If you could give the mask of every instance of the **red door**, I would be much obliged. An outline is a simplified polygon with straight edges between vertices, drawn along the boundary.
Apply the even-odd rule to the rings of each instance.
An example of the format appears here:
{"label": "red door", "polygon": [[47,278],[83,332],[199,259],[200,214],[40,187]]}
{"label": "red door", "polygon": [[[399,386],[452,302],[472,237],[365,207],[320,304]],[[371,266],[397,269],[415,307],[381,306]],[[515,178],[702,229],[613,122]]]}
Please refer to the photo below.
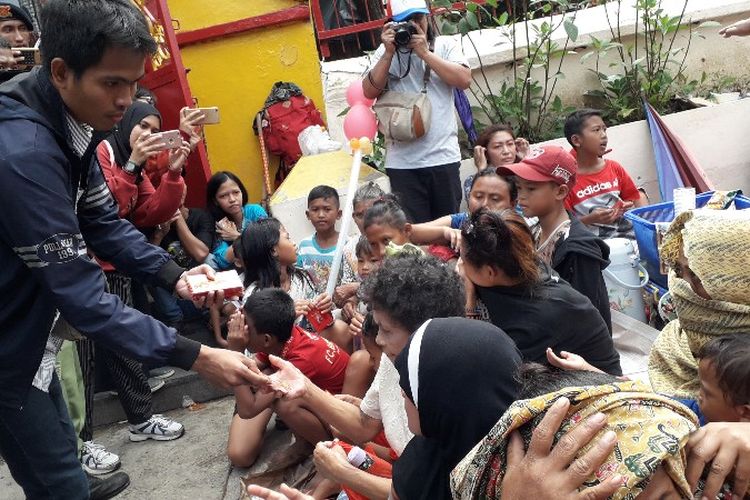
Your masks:
{"label": "red door", "polygon": [[[163,119],[162,130],[178,129],[179,124],[179,111],[186,106],[193,106],[194,102],[187,79],[187,70],[183,65],[173,26],[166,0],[137,0],[147,18],[151,21],[151,31],[159,46],[157,54],[147,65],[147,72],[140,84],[155,93],[158,101],[157,105]],[[205,207],[205,191],[207,180],[212,175],[204,143],[202,141],[190,156],[186,169],[186,182],[188,186],[186,205],[190,207]]]}

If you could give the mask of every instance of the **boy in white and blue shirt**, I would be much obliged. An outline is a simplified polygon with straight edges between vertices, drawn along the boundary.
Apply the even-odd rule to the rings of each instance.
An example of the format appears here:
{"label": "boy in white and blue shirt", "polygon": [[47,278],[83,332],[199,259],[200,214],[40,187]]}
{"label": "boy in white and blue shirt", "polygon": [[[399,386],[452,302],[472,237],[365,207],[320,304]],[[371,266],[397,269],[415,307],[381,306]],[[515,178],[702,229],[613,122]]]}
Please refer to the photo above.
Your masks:
{"label": "boy in white and blue shirt", "polygon": [[336,223],[341,217],[342,213],[340,208],[338,192],[330,186],[322,185],[312,189],[308,196],[308,207],[305,214],[316,230],[313,234],[299,242],[297,266],[306,270],[310,276],[317,293],[323,293],[326,288],[334,256],[339,233],[336,229]]}

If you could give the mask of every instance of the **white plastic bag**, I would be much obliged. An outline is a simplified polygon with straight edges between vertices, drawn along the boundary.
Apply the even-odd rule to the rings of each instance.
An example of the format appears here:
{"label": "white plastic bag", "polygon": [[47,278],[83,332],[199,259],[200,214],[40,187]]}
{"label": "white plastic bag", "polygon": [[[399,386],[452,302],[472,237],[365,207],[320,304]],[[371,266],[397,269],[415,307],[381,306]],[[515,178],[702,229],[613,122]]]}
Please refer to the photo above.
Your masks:
{"label": "white plastic bag", "polygon": [[302,154],[306,156],[341,150],[342,144],[331,139],[328,131],[317,125],[311,125],[302,130],[298,136],[298,141]]}

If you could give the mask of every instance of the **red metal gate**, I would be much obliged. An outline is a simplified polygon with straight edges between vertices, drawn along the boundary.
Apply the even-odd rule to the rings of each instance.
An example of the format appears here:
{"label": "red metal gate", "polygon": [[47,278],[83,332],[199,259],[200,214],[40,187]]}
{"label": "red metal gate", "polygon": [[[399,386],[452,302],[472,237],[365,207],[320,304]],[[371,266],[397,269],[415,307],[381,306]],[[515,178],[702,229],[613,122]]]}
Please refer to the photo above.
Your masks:
{"label": "red metal gate", "polygon": [[[147,72],[140,84],[153,92],[158,99],[158,106],[163,118],[162,129],[170,130],[179,128],[179,110],[185,106],[194,106],[194,100],[187,79],[188,70],[184,67],[176,37],[172,19],[170,15],[166,0],[135,0],[150,22],[151,32],[159,46],[158,52],[147,64]],[[211,172],[205,145],[202,141],[190,156],[186,168],[186,181],[188,188],[186,204],[192,207],[203,207],[205,203],[205,192],[206,184]]]}

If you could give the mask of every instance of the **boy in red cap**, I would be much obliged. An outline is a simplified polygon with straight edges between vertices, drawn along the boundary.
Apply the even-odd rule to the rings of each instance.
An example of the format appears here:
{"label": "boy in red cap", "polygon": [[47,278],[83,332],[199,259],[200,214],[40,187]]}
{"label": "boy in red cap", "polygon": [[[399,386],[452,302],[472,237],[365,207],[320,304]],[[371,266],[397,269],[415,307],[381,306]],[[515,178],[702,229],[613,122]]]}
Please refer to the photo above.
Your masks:
{"label": "boy in red cap", "polygon": [[609,265],[609,247],[599,238],[590,233],[581,222],[566,211],[564,203],[576,181],[577,167],[576,160],[562,148],[557,146],[530,147],[529,153],[521,162],[497,168],[498,175],[513,175],[517,178],[518,203],[525,217],[538,217],[538,223],[532,228],[539,258],[551,267],[577,291],[588,297],[601,314],[611,333],[611,317],[607,291],[601,271]]}

